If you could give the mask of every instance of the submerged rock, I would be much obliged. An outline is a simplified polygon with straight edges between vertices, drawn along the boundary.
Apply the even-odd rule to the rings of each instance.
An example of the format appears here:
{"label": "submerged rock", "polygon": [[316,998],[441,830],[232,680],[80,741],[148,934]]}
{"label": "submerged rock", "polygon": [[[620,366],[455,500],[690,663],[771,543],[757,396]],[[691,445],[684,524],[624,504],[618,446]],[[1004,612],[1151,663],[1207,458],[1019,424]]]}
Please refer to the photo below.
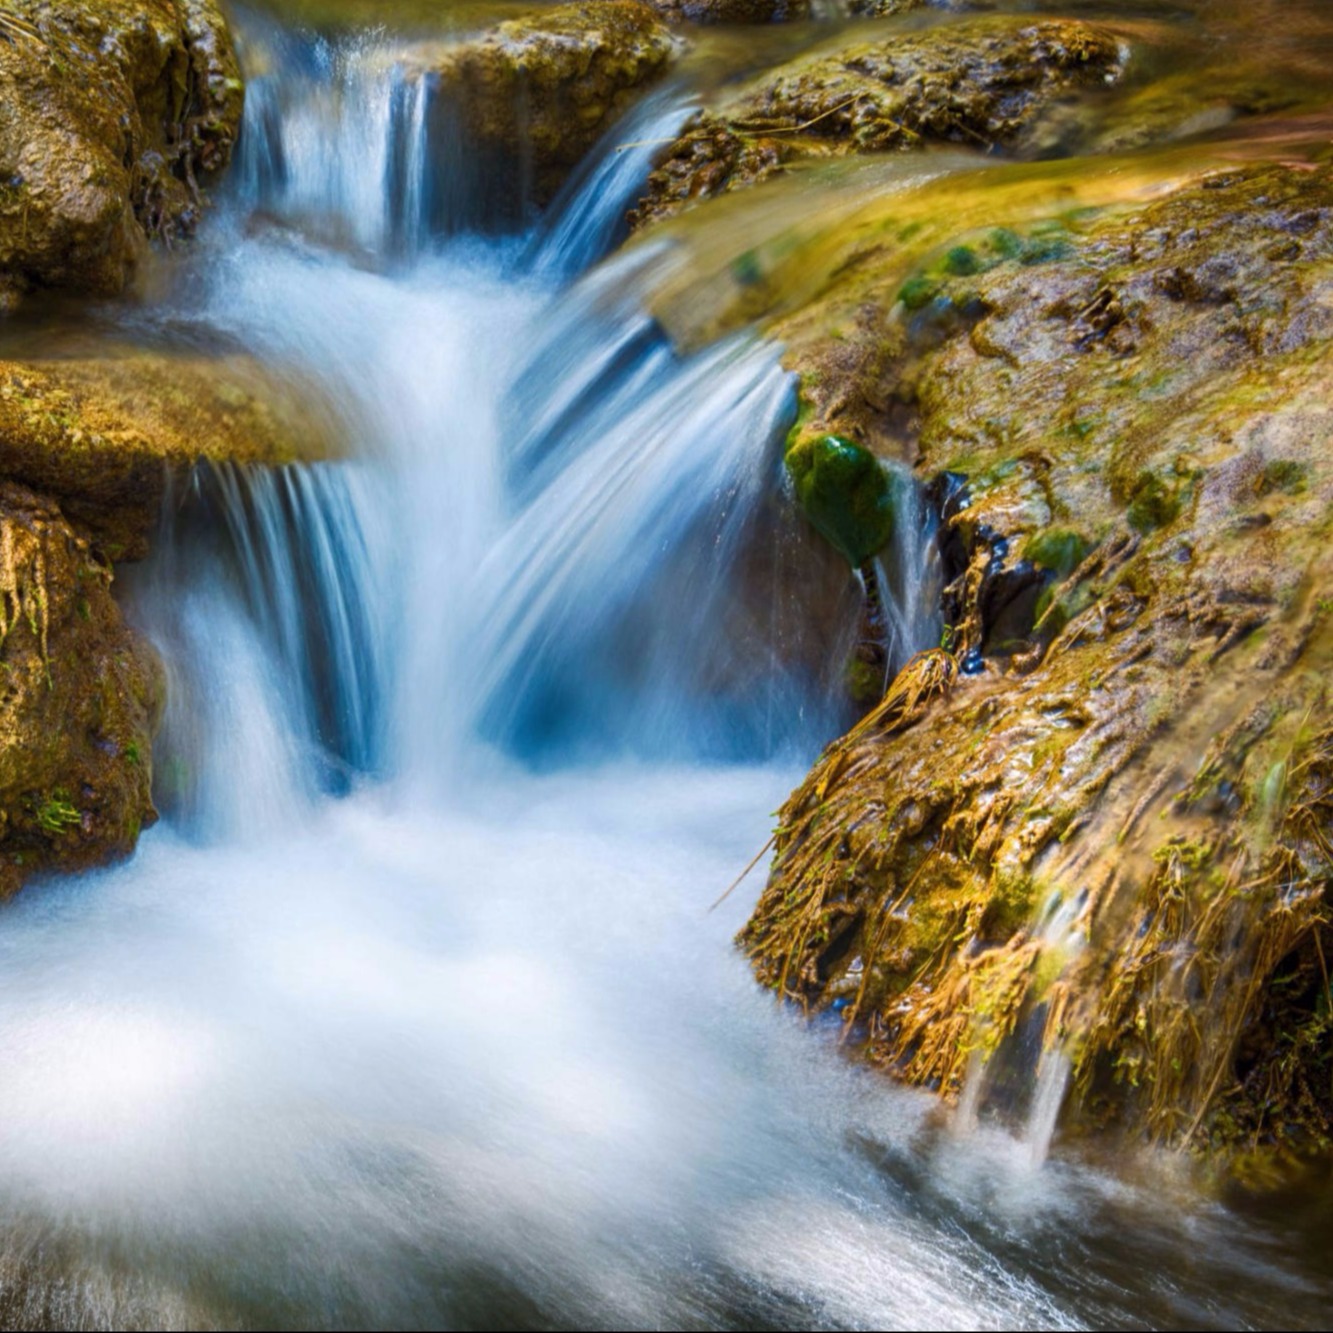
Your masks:
{"label": "submerged rock", "polygon": [[908,280],[877,290],[873,264],[843,277],[857,306],[879,303],[882,353],[850,361],[872,401],[899,403],[897,426],[942,509],[951,642],[911,663],[871,715],[827,751],[782,813],[771,881],[741,939],[765,982],[810,1008],[837,1010],[876,1063],[952,1097],[970,1077],[984,1103],[994,1068],[1044,1049],[1063,1051],[1074,1077],[1066,1126],[1103,1129],[1109,1122],[1173,1145],[1210,1145],[1240,1170],[1252,1152],[1271,1164],[1333,1149],[1333,1051],[1328,1042],[1328,886],[1333,883],[1333,396],[1333,168],[1237,169],[1138,210],[1064,219],[1059,229],[957,239]]}
{"label": "submerged rock", "polygon": [[10,482],[0,482],[0,775],[0,896],[14,892],[28,876],[49,870],[77,871],[132,852],[142,827],[156,819],[151,797],[151,740],[161,708],[162,672],[154,653],[126,628],[110,591],[111,569],[93,555],[88,539],[64,518],[57,506]]}
{"label": "submerged rock", "polygon": [[651,7],[637,0],[596,0],[591,4],[554,6],[529,17],[504,22],[477,37],[444,45],[418,45],[403,58],[408,77],[431,77],[437,90],[431,115],[432,141],[438,145],[462,144],[491,190],[521,191],[536,205],[547,203],[600,137],[643,91],[664,75],[683,47]]}
{"label": "submerged rock", "polygon": [[211,0],[79,0],[53,5],[43,0],[14,0],[0,17],[0,283],[0,300],[11,302],[31,288],[48,287],[105,295],[121,291],[147,238],[173,239],[189,233],[197,222],[203,181],[226,165],[239,127],[244,92],[227,28]]}
{"label": "submerged rock", "polygon": [[1065,97],[1116,81],[1126,59],[1122,42],[1107,30],[1079,21],[987,17],[804,57],[766,73],[690,121],[656,168],[633,218],[637,226],[674,214],[689,204],[762,181],[798,162],[858,153],[914,149],[934,142],[1021,150],[1044,114]]}
{"label": "submerged rock", "polygon": [[185,475],[198,461],[279,464],[329,455],[334,437],[332,426],[291,380],[270,376],[248,355],[197,356],[169,355],[135,348],[100,349],[98,353],[20,360],[0,359],[0,475],[50,496],[92,536],[100,555],[111,561],[143,557],[156,528],[168,477]]}

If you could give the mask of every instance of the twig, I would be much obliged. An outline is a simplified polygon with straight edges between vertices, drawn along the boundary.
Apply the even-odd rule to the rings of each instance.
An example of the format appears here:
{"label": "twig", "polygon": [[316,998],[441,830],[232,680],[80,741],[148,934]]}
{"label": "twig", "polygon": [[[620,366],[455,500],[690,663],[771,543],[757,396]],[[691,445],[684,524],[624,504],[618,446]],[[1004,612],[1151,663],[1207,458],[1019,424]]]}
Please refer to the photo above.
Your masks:
{"label": "twig", "polygon": [[740,874],[723,893],[708,909],[709,914],[717,909],[745,879],[774,845],[777,836],[775,832]]}

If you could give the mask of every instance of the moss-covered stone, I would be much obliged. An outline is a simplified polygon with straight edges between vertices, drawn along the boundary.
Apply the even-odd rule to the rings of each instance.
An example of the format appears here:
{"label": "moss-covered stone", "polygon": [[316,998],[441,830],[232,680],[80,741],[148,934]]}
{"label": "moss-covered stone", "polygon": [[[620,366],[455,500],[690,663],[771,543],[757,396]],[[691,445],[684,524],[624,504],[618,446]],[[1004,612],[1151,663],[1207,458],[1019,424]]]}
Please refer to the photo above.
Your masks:
{"label": "moss-covered stone", "polygon": [[227,28],[212,0],[79,0],[11,0],[0,55],[0,254],[1,296],[11,303],[32,287],[51,287],[98,294],[121,292],[148,237],[175,238],[193,231],[202,202],[201,185],[227,164],[240,122],[243,88]]}
{"label": "moss-covered stone", "polygon": [[893,535],[898,499],[896,480],[883,462],[857,443],[831,434],[795,439],[785,454],[786,466],[804,514],[855,570],[888,544]]}
{"label": "moss-covered stone", "polygon": [[[902,277],[847,265],[838,277],[858,310],[876,307],[856,336],[884,338],[876,356],[817,355],[813,341],[795,340],[794,365],[808,355],[825,391],[833,367],[846,367],[865,403],[897,403],[897,430],[924,480],[936,479],[950,584],[944,598],[958,652],[918,658],[856,730],[830,748],[782,813],[771,882],[742,938],[762,978],[815,1009],[835,1004],[874,1061],[951,1096],[1021,1020],[1038,1024],[1076,1069],[1066,1126],[1100,1130],[1113,1123],[1163,1142],[1213,1149],[1216,1161],[1295,1160],[1333,1148],[1320,954],[1331,946],[1327,894],[1333,882],[1333,593],[1333,169],[1319,164],[1232,170],[1148,204],[1062,220],[1069,254],[1032,266],[1019,253],[988,266],[925,264],[951,306],[965,289],[973,316],[925,331],[900,297]],[[1073,911],[1063,933],[1043,934],[1042,904],[1054,899]],[[804,428],[826,429],[816,405]]]}
{"label": "moss-covered stone", "polygon": [[182,477],[198,461],[278,464],[327,456],[336,451],[338,434],[313,393],[303,393],[298,380],[271,376],[249,355],[171,355],[129,346],[74,347],[62,355],[26,360],[0,360],[0,474],[51,497],[92,536],[101,555],[115,561],[143,556],[157,527],[161,501],[170,476]]}
{"label": "moss-covered stone", "polygon": [[942,142],[1021,151],[1041,116],[1062,100],[1119,78],[1125,56],[1121,40],[1102,28],[1076,21],[991,16],[807,56],[763,74],[739,90],[727,94],[689,123],[652,175],[633,219],[639,225],[674,214],[692,203],[768,179],[796,163],[856,153],[904,150]]}
{"label": "moss-covered stone", "polygon": [[545,204],[601,136],[644,90],[661,78],[684,47],[651,7],[640,0],[595,0],[590,4],[550,6],[531,16],[506,21],[480,35],[446,44],[420,44],[405,54],[404,65],[410,76],[435,78],[440,94],[435,100],[439,143],[453,142],[460,134],[485,161],[487,176],[527,190],[536,204]]}
{"label": "moss-covered stone", "polygon": [[810,16],[811,10],[810,0],[646,0],[656,11],[671,20],[705,24],[763,24],[804,19]]}
{"label": "moss-covered stone", "polygon": [[153,653],[128,630],[110,593],[111,569],[93,556],[88,540],[67,522],[55,505],[10,482],[0,482],[0,894],[11,894],[30,876],[49,870],[78,870],[130,854],[142,829],[156,818],[151,798],[150,743],[162,706],[162,671]]}

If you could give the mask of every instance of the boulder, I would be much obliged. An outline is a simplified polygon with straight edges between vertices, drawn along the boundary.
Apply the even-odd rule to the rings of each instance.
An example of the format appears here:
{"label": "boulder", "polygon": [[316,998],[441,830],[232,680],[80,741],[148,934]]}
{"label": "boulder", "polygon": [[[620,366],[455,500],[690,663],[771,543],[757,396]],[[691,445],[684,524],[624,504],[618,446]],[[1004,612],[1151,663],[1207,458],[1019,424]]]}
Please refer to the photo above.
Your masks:
{"label": "boulder", "polygon": [[214,355],[157,352],[134,346],[76,347],[63,355],[19,360],[0,357],[0,475],[52,497],[91,537],[99,554],[109,560],[141,559],[156,531],[162,498],[170,477],[184,477],[198,461],[280,464],[329,456],[336,429],[314,394],[304,394],[294,379],[269,375],[251,356],[241,353]]}
{"label": "boulder", "polygon": [[909,150],[942,143],[1021,151],[1047,113],[1064,99],[1118,80],[1127,55],[1122,40],[1108,30],[1079,21],[985,17],[806,56],[772,70],[721,99],[687,124],[655,169],[632,219],[636,227],[674,214],[695,202],[757,183],[800,163],[859,153]]}
{"label": "boulder", "polygon": [[647,0],[653,9],[672,21],[705,24],[763,24],[804,19],[811,15],[811,0]]}
{"label": "boulder", "polygon": [[[555,6],[532,16],[505,22],[473,38],[442,44],[417,44],[402,56],[407,78],[430,78],[433,90],[429,135],[438,153],[452,151],[457,144],[476,167],[474,184],[523,204],[545,205],[600,137],[643,91],[662,77],[684,47],[650,6],[637,0],[596,0],[589,4]],[[457,158],[442,166],[457,175]]]}
{"label": "boulder", "polygon": [[846,276],[861,307],[877,301],[887,346],[877,361],[852,362],[883,403],[896,396],[897,431],[942,514],[947,641],[912,661],[865,720],[827,751],[781,813],[772,876],[741,941],[764,982],[812,1010],[835,1010],[873,1062],[952,1098],[970,1078],[1002,1100],[1044,1051],[1058,1053],[1073,1074],[1065,1127],[1125,1132],[1198,1149],[1240,1171],[1281,1167],[1333,1149],[1333,1055],[1326,1040],[1333,821],[1333,172],[1327,164],[1225,170],[1151,204],[1062,219],[1058,226],[960,235],[876,294],[874,266]]}
{"label": "boulder", "polygon": [[201,204],[201,184],[227,164],[240,123],[243,89],[227,28],[213,0],[13,0],[0,16],[0,302],[12,303],[32,288],[57,288],[103,296],[121,292],[148,238],[171,241],[194,230]]}
{"label": "boulder", "polygon": [[0,895],[9,895],[34,873],[85,869],[132,852],[141,829],[156,818],[151,798],[151,739],[162,707],[162,669],[152,651],[125,626],[110,591],[111,571],[54,503],[10,482],[0,482]]}

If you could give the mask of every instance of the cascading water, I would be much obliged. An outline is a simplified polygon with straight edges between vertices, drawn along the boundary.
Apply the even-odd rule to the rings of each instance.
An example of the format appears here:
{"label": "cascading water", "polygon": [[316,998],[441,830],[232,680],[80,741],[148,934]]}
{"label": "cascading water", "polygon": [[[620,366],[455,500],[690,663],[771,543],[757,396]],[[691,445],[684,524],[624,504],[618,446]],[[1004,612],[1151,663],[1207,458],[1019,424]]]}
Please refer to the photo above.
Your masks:
{"label": "cascading water", "polygon": [[[744,905],[705,908],[766,837],[768,818],[812,748],[837,728],[836,676],[856,628],[856,590],[834,569],[847,604],[819,630],[795,572],[817,562],[783,494],[777,448],[793,407],[775,352],[745,337],[681,358],[635,299],[644,270],[671,257],[642,251],[565,285],[612,237],[597,197],[626,164],[606,159],[546,231],[514,240],[429,240],[440,198],[414,97],[387,50],[310,46],[269,32],[272,72],[256,82],[237,197],[156,324],[160,335],[233,340],[323,386],[353,458],[267,474],[203,473],[174,502],[157,556],[127,581],[130,612],[160,646],[173,686],[157,763],[165,819],[130,866],[30,894],[9,907],[0,940],[0,1319],[9,1324],[346,1326],[1001,1326],[1242,1321],[1282,1300],[1295,1319],[1320,1313],[1324,1300],[1253,1264],[1245,1292],[1215,1281],[1247,1243],[1233,1217],[1163,1211],[1160,1197],[1059,1162],[1034,1179],[1005,1135],[940,1140],[927,1100],[858,1074],[776,1011],[727,946]],[[934,636],[917,522],[892,574],[901,655]],[[1189,1254],[1152,1292],[1130,1294],[1125,1274],[1163,1253]],[[622,141],[679,112],[670,103],[644,109]]]}

